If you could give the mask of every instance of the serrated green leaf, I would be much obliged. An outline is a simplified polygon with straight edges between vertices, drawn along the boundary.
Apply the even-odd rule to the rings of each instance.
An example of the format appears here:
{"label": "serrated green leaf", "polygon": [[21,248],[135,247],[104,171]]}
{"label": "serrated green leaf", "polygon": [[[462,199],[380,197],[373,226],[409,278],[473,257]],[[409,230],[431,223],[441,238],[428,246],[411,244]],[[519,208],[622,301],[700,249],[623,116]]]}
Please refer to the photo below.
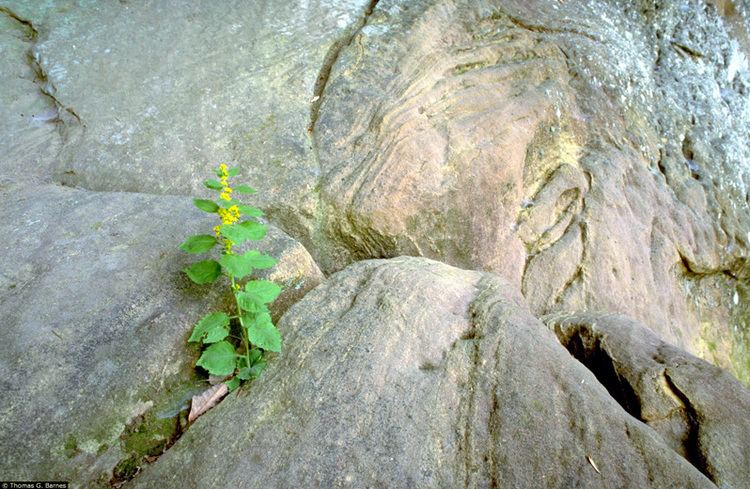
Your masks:
{"label": "serrated green leaf", "polygon": [[217,211],[219,207],[216,203],[210,200],[202,199],[194,199],[193,201],[195,206],[201,210],[206,212],[213,213]]}
{"label": "serrated green leaf", "polygon": [[228,169],[228,176],[231,177],[238,175],[240,173],[240,169],[236,167],[233,167]]}
{"label": "serrated green leaf", "polygon": [[273,267],[277,261],[271,256],[262,254],[256,250],[249,250],[241,255],[224,255],[220,258],[219,262],[224,269],[226,271],[237,279],[241,279],[253,272],[253,269],[265,269]]}
{"label": "serrated green leaf", "polygon": [[197,262],[184,270],[190,279],[197,284],[202,284],[211,283],[215,281],[221,273],[221,266],[214,260],[205,260],[203,261]]}
{"label": "serrated green leaf", "polygon": [[236,367],[236,352],[234,346],[230,343],[226,341],[221,341],[210,346],[205,350],[195,365],[203,368],[213,375],[223,376],[232,374]]}
{"label": "serrated green leaf", "polygon": [[248,338],[253,345],[264,350],[276,352],[281,352],[282,340],[280,333],[270,320],[264,321],[254,321],[252,325],[247,328]]}
{"label": "serrated green leaf", "polygon": [[221,257],[219,261],[221,265],[226,271],[237,279],[241,279],[252,273],[253,269],[252,261],[244,255],[228,255],[226,254]]}
{"label": "serrated green leaf", "polygon": [[267,227],[262,224],[250,221],[246,221],[241,223],[221,226],[220,232],[223,236],[237,244],[239,244],[249,240],[259,240],[263,238],[267,231]]}
{"label": "serrated green leaf", "polygon": [[243,380],[247,380],[256,378],[260,376],[260,375],[267,366],[266,362],[261,360],[261,361],[255,363],[253,366],[240,369],[237,376],[238,377]]}
{"label": "serrated green leaf", "polygon": [[246,185],[238,185],[234,187],[233,186],[234,192],[235,191],[242,194],[252,194],[256,193],[256,190]]}
{"label": "serrated green leaf", "polygon": [[228,391],[230,393],[237,389],[240,385],[241,381],[239,377],[233,377],[233,378],[225,382],[226,387],[227,385]]}
{"label": "serrated green leaf", "polygon": [[203,182],[203,183],[207,188],[215,190],[220,190],[224,187],[223,186],[218,180],[212,179],[208,179]]}
{"label": "serrated green leaf", "polygon": [[215,343],[224,339],[229,335],[230,318],[225,312],[214,312],[203,317],[196,325],[188,341],[191,342],[202,342],[206,344]]}
{"label": "serrated green leaf", "polygon": [[190,237],[180,245],[180,249],[189,253],[202,253],[211,249],[217,242],[216,237],[209,235],[196,235]]}
{"label": "serrated green leaf", "polygon": [[243,321],[245,325],[251,324],[254,315],[267,309],[265,305],[261,302],[253,295],[243,291],[239,291],[235,293],[236,300],[241,310],[251,314],[243,316]]}
{"label": "serrated green leaf", "polygon": [[236,205],[242,214],[251,217],[262,217],[264,214],[262,210],[252,206],[237,203]]}
{"label": "serrated green leaf", "polygon": [[254,221],[244,221],[238,224],[238,225],[244,228],[249,234],[249,239],[254,240],[260,240],[264,238],[267,232],[267,225]]}
{"label": "serrated green leaf", "polygon": [[264,304],[272,302],[277,298],[281,291],[281,287],[275,283],[267,280],[251,280],[245,286],[245,292],[251,295],[259,302]]}
{"label": "serrated green leaf", "polygon": [[252,265],[253,269],[266,269],[271,268],[277,264],[277,260],[272,256],[263,254],[256,250],[249,250],[243,255],[249,260]]}

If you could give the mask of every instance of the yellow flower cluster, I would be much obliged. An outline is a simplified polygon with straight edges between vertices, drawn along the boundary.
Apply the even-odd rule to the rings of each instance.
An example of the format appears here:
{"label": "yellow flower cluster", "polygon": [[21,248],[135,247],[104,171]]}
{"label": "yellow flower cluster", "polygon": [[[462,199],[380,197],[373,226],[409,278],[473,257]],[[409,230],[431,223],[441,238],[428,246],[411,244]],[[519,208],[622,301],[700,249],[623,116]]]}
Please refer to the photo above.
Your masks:
{"label": "yellow flower cluster", "polygon": [[239,209],[236,205],[232,205],[232,206],[226,209],[220,208],[217,211],[222,221],[222,225],[227,225],[235,223],[239,221],[241,215]]}
{"label": "yellow flower cluster", "polygon": [[219,197],[223,200],[230,201],[231,199],[232,188],[228,186],[228,169],[226,164],[220,164],[219,169],[221,174],[219,180],[223,187],[221,193]]}

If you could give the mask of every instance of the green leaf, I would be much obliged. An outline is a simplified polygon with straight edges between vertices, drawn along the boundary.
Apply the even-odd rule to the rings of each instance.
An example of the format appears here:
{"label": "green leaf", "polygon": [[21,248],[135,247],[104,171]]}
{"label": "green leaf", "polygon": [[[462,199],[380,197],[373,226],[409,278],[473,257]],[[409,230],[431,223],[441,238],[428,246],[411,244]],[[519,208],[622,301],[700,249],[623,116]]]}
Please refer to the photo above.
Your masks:
{"label": "green leaf", "polygon": [[241,255],[224,255],[220,258],[219,262],[224,269],[226,271],[238,279],[241,279],[253,272],[253,269],[265,269],[273,267],[277,261],[271,256],[261,254],[258,250],[249,250]]}
{"label": "green leaf", "polygon": [[272,302],[277,298],[281,291],[281,287],[273,282],[266,280],[251,280],[245,286],[245,291],[254,297],[259,302],[264,304]]}
{"label": "green leaf", "polygon": [[260,349],[256,348],[251,348],[248,354],[248,355],[250,362],[250,366],[254,365],[255,364],[262,359],[262,352]]}
{"label": "green leaf", "polygon": [[260,240],[265,236],[267,229],[265,225],[250,221],[246,221],[241,223],[221,226],[220,232],[223,236],[237,244],[239,244],[248,240]]}
{"label": "green leaf", "polygon": [[235,390],[240,386],[241,382],[241,381],[239,377],[233,377],[233,378],[225,382],[226,387],[227,385],[228,391],[230,393]]}
{"label": "green leaf", "polygon": [[188,341],[191,342],[202,342],[206,344],[215,343],[224,339],[229,335],[229,329],[230,319],[228,315],[223,312],[214,312],[203,317],[196,325]]}
{"label": "green leaf", "polygon": [[247,330],[248,334],[248,338],[253,345],[268,351],[279,352],[281,351],[282,343],[281,335],[277,328],[272,323],[269,317],[266,321],[264,315],[264,320],[256,320]]}
{"label": "green leaf", "polygon": [[200,199],[194,199],[193,201],[195,206],[201,210],[206,212],[213,213],[217,211],[219,207],[216,203],[210,200]]}
{"label": "green leaf", "polygon": [[226,271],[237,279],[241,279],[253,272],[253,266],[251,260],[244,255],[229,255],[225,254],[220,258],[219,262]]}
{"label": "green leaf", "polygon": [[258,361],[253,366],[240,369],[237,376],[238,377],[243,380],[247,380],[259,377],[267,365],[265,361]]}
{"label": "green leaf", "polygon": [[228,169],[228,176],[231,177],[238,175],[240,173],[240,169],[236,167],[233,167]]}
{"label": "green leaf", "polygon": [[223,376],[232,374],[236,367],[236,354],[234,346],[230,343],[226,341],[221,341],[210,346],[205,350],[195,365],[203,368],[213,375]]}
{"label": "green leaf", "polygon": [[201,253],[210,250],[217,242],[216,237],[209,235],[196,235],[189,238],[179,246],[181,249],[189,253]]}
{"label": "green leaf", "polygon": [[251,324],[252,320],[252,316],[267,309],[265,305],[261,302],[253,295],[243,291],[239,291],[235,293],[236,300],[239,306],[243,311],[250,313],[250,316],[247,315],[243,316],[243,323],[247,325]]}
{"label": "green leaf", "polygon": [[271,268],[277,264],[277,260],[273,257],[268,255],[263,254],[256,250],[248,250],[244,255],[249,261],[254,269],[266,269]]}
{"label": "green leaf", "polygon": [[233,186],[234,192],[235,191],[242,194],[252,194],[256,193],[256,190],[246,185],[238,185],[234,187]]}
{"label": "green leaf", "polygon": [[205,260],[195,263],[184,270],[184,271],[192,281],[198,284],[202,284],[211,283],[215,281],[221,273],[221,266],[214,260]]}
{"label": "green leaf", "polygon": [[213,179],[208,179],[203,182],[204,186],[205,186],[210,189],[219,190],[223,189],[223,185],[217,180]]}
{"label": "green leaf", "polygon": [[238,224],[238,225],[244,228],[248,232],[250,237],[247,239],[256,240],[260,240],[264,238],[267,232],[267,225],[259,223],[255,221],[244,221]]}
{"label": "green leaf", "polygon": [[261,217],[264,215],[263,211],[255,207],[243,204],[237,203],[236,205],[242,214],[252,217]]}

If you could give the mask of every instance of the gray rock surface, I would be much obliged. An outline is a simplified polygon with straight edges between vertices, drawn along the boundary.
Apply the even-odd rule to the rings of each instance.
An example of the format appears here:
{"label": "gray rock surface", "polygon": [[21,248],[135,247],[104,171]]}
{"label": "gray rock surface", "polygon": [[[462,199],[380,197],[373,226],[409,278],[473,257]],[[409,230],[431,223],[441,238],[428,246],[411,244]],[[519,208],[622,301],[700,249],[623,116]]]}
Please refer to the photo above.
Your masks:
{"label": "gray rock surface", "polygon": [[623,316],[580,313],[572,315],[552,316],[544,319],[568,350],[593,372],[610,393],[630,414],[655,429],[673,449],[689,460],[720,487],[745,487],[750,479],[750,417],[750,392],[727,372],[661,341],[644,326]]}
{"label": "gray rock surface", "polygon": [[[0,3],[29,25],[5,15],[3,21],[15,25],[7,36],[8,73],[22,73],[10,83],[7,130],[15,142],[4,164],[9,169],[31,156],[44,178],[89,189],[173,193],[197,193],[207,162],[236,161],[246,169],[251,184],[263,189],[258,200],[275,224],[305,245],[327,273],[360,259],[408,255],[428,256],[463,268],[495,271],[521,288],[535,314],[592,309],[623,313],[645,323],[663,338],[724,367],[750,386],[750,312],[734,293],[747,298],[750,216],[748,205],[750,114],[747,9],[739,3],[696,0],[651,2],[483,0],[227,2],[32,3],[6,0]],[[35,116],[19,121],[16,112],[59,116],[43,123]],[[24,40],[30,24],[37,34]]]}
{"label": "gray rock surface", "polygon": [[[175,247],[208,218],[189,205],[211,165],[237,162],[274,227],[264,247],[282,262],[265,276],[287,286],[272,312],[278,318],[328,273],[347,269],[284,316],[285,350],[262,379],[204,416],[136,482],[142,487],[185,484],[178,475],[190,464],[196,487],[275,485],[348,486],[673,487],[750,486],[746,391],[726,375],[685,353],[708,359],[750,386],[750,68],[750,5],[738,0],[349,0],[110,2],[0,0],[0,310],[7,326],[0,333],[0,477],[68,479],[95,487],[130,479],[182,434],[186,399],[203,388],[191,366],[198,352],[184,345],[193,322],[226,298],[188,284],[178,271],[190,260]],[[351,265],[358,260],[416,254],[446,263],[407,259]],[[544,316],[570,351],[592,367],[593,375],[566,352],[539,319]]]}
{"label": "gray rock surface", "polygon": [[[493,275],[458,269],[423,258],[402,258],[361,262],[335,274],[290,309],[279,323],[288,345],[262,377],[199,419],[174,446],[136,478],[132,487],[431,487],[613,487],[715,487],[698,470],[665,443],[656,432],[628,414],[589,371],[562,347],[553,333],[533,316],[514,287]],[[725,456],[743,455],[723,446]],[[182,473],[186,466],[194,478],[186,479]]]}
{"label": "gray rock surface", "polygon": [[[136,194],[80,191],[57,186],[30,187],[18,185],[0,192],[0,233],[3,237],[0,267],[0,313],[4,326],[0,330],[0,453],[0,473],[15,480],[71,480],[77,486],[106,486],[113,474],[128,475],[141,463],[142,457],[157,455],[180,431],[180,414],[191,395],[205,387],[192,368],[199,352],[185,343],[197,319],[226,301],[219,288],[195,286],[179,271],[195,259],[177,248],[187,235],[210,229],[214,219],[193,207],[190,198]],[[279,257],[280,263],[268,277],[287,287],[275,311],[279,316],[290,303],[323,280],[320,271],[301,245],[273,228],[260,248]]]}

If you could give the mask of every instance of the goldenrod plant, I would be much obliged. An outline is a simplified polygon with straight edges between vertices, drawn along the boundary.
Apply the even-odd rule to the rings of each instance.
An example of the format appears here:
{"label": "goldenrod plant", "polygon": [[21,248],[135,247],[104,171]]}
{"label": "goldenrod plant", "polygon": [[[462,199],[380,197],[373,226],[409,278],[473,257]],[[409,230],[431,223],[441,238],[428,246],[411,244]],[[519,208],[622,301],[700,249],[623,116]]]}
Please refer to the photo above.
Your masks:
{"label": "goldenrod plant", "polygon": [[[199,261],[184,270],[188,277],[197,284],[214,283],[221,275],[225,276],[235,300],[235,310],[230,314],[223,312],[213,312],[204,316],[196,325],[188,341],[201,343],[206,346],[196,364],[215,376],[228,377],[227,384],[230,391],[236,389],[242,381],[258,377],[266,365],[263,355],[264,351],[280,352],[282,344],[281,334],[272,321],[268,308],[281,292],[281,287],[270,281],[252,279],[242,282],[256,270],[272,268],[277,262],[274,258],[252,249],[240,253],[237,249],[245,242],[264,239],[268,227],[257,220],[264,215],[260,209],[244,204],[233,196],[240,194],[254,194],[255,190],[246,185],[230,186],[229,179],[240,172],[222,163],[215,171],[218,178],[204,181],[205,186],[220,193],[217,200],[194,199],[194,203],[200,210],[216,214],[221,223],[213,228],[214,235],[204,234],[192,236],[179,246],[183,251],[196,254],[208,252],[219,246],[220,256],[218,260],[210,259]],[[240,336],[232,336],[232,323],[238,326]]]}

